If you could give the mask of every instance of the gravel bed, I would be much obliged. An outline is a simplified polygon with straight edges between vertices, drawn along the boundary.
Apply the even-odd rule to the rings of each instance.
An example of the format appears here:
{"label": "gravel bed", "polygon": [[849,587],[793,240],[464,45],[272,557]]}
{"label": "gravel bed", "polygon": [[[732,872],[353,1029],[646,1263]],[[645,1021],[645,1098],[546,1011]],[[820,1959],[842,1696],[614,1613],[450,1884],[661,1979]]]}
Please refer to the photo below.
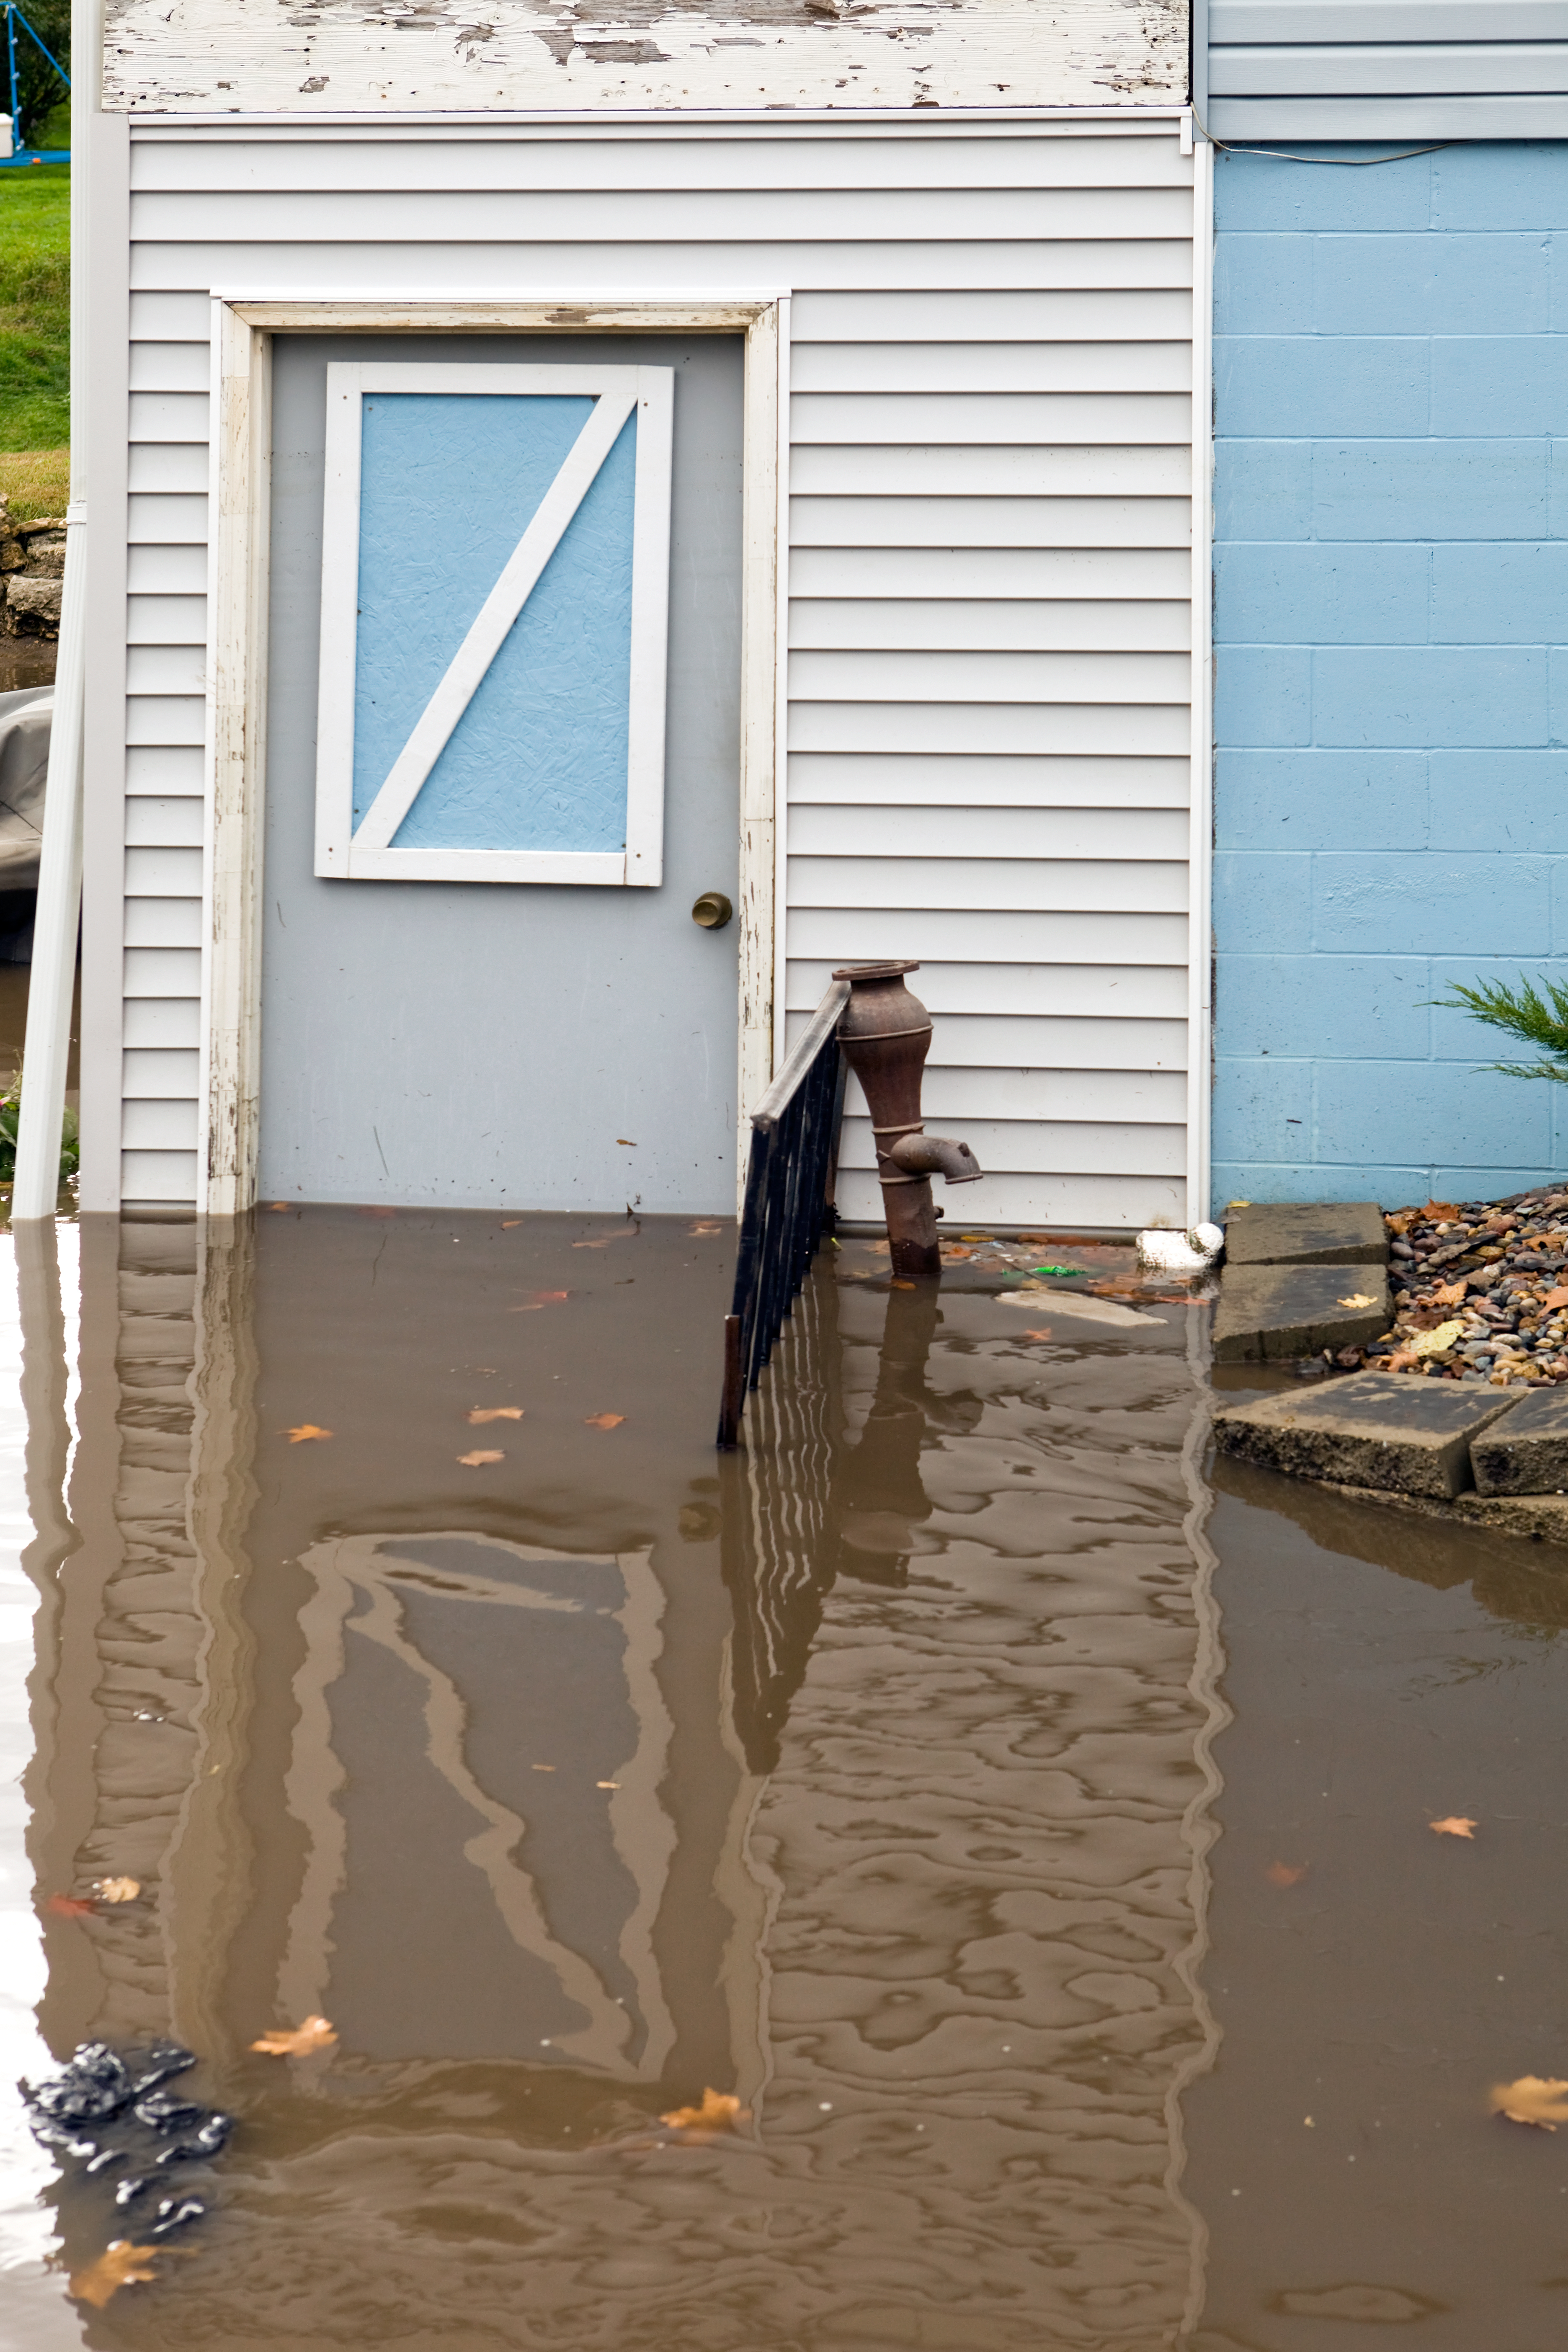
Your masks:
{"label": "gravel bed", "polygon": [[1503,1202],[1428,1203],[1387,1213],[1394,1314],[1392,1330],[1365,1350],[1342,1349],[1332,1361],[1346,1370],[1357,1366],[1507,1386],[1568,1382],[1568,1190],[1549,1187]]}

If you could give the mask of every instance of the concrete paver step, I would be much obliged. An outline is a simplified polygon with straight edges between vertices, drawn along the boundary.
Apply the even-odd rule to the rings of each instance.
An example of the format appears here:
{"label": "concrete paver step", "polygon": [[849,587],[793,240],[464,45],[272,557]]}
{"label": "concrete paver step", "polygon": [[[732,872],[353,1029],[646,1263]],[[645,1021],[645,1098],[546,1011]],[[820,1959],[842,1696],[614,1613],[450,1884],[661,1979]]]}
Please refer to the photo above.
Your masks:
{"label": "concrete paver step", "polygon": [[1226,1264],[1234,1267],[1267,1265],[1383,1265],[1388,1261],[1389,1244],[1381,1210],[1375,1202],[1368,1202],[1251,1205],[1230,1211],[1225,1223]]}
{"label": "concrete paver step", "polygon": [[1471,1458],[1477,1489],[1483,1496],[1558,1495],[1568,1493],[1568,1391],[1554,1386],[1523,1394],[1505,1420],[1471,1444]]}
{"label": "concrete paver step", "polygon": [[1221,1450],[1275,1469],[1343,1485],[1449,1498],[1471,1487],[1471,1445],[1492,1423],[1518,1408],[1515,1399],[1500,1391],[1405,1375],[1371,1372],[1335,1381],[1302,1394],[1278,1395],[1216,1413],[1214,1427]]}
{"label": "concrete paver step", "polygon": [[1387,1331],[1394,1309],[1385,1270],[1374,1263],[1339,1262],[1334,1264],[1226,1265],[1213,1325],[1214,1357],[1219,1362],[1303,1358],[1329,1349],[1365,1345]]}

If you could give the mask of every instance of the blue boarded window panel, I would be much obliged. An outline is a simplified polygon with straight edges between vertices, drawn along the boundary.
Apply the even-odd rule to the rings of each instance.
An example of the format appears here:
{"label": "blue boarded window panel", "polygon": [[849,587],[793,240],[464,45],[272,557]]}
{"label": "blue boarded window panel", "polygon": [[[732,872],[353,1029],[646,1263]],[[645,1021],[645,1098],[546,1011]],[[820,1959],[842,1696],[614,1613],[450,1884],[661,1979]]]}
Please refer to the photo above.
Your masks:
{"label": "blue boarded window panel", "polygon": [[330,366],[318,753],[316,872],[343,877],[656,885],[660,877],[672,370],[411,362]]}

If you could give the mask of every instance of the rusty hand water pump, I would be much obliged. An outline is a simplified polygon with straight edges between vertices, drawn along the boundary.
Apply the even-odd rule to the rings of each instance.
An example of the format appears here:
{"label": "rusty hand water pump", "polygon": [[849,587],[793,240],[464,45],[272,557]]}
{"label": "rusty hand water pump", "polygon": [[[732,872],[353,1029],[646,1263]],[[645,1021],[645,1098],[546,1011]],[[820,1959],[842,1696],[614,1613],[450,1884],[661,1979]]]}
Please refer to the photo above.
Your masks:
{"label": "rusty hand water pump", "polygon": [[939,1171],[948,1183],[976,1181],[984,1172],[966,1143],[924,1135],[921,1105],[921,1075],[931,1040],[931,1023],[926,1008],[906,987],[903,975],[920,968],[917,961],[889,961],[842,967],[832,977],[850,983],[851,995],[838,1024],[837,1036],[844,1057],[860,1082],[869,1107],[894,1275],[906,1279],[937,1276],[941,1270],[930,1177]]}

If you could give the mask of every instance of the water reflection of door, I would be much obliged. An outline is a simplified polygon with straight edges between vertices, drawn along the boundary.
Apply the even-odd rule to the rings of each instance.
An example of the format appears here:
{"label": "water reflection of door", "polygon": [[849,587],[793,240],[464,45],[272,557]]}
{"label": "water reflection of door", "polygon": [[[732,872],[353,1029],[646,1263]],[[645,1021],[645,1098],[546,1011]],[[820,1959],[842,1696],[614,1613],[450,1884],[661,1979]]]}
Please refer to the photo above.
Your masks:
{"label": "water reflection of door", "polygon": [[654,1676],[663,1598],[645,1554],[571,1558],[468,1533],[322,1541],[303,1556],[317,1590],[301,1620],[309,1649],[295,1687],[300,1715],[286,1790],[310,1843],[279,1990],[286,2011],[329,2012],[353,2047],[369,2056],[560,2058],[657,2080],[674,2035],[651,1941],[676,1833],[658,1795],[672,1727]]}

